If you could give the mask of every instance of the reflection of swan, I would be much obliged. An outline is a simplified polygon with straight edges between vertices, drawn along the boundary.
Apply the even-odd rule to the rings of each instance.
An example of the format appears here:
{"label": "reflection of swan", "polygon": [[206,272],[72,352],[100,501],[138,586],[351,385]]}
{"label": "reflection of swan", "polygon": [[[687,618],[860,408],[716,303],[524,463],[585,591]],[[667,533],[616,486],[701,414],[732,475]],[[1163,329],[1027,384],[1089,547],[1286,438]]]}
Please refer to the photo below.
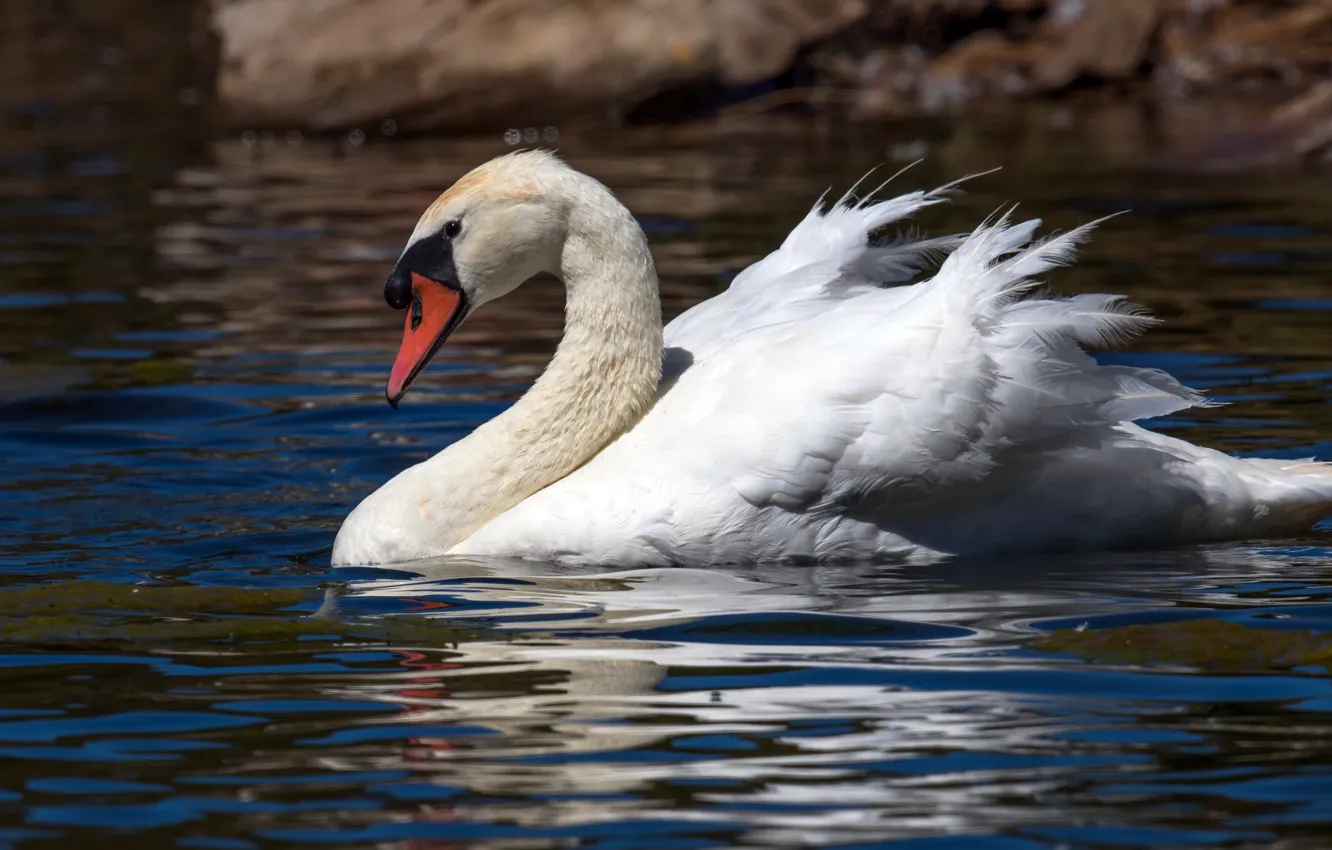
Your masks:
{"label": "reflection of swan", "polygon": [[[558,565],[512,559],[452,557],[417,562],[408,570],[366,571],[348,584],[341,602],[354,614],[366,598],[366,611],[437,615],[464,627],[472,620],[528,636],[578,634],[577,652],[585,650],[592,636],[632,636],[639,639],[613,654],[668,664],[746,663],[753,648],[744,631],[701,631],[674,627],[748,618],[761,630],[770,630],[769,616],[828,617],[814,633],[823,635],[809,646],[798,633],[784,634],[779,644],[761,640],[761,656],[770,659],[780,650],[800,657],[802,663],[843,662],[857,657],[858,647],[911,644],[914,661],[943,661],[970,650],[976,640],[1020,643],[1031,637],[1021,622],[1075,615],[1087,617],[1139,607],[1170,607],[1180,599],[1235,604],[1231,594],[1250,583],[1315,581],[1327,571],[1328,553],[1312,549],[1286,550],[1230,544],[1159,552],[1110,552],[958,560],[929,566],[852,564],[802,565],[717,565],[706,569],[673,567],[624,569]],[[922,643],[914,635],[872,634],[864,644],[830,642],[828,638],[856,625],[854,621],[940,627]],[[1245,600],[1245,605],[1288,604],[1288,597]],[[373,600],[399,599],[402,605],[388,608]],[[1196,587],[1198,576],[1208,577],[1204,592]],[[708,648],[690,656],[688,646]]]}
{"label": "reflection of swan", "polygon": [[[731,632],[731,641],[642,639],[615,633],[626,628],[708,620],[724,614],[799,611],[852,614],[861,600],[821,586],[836,583],[849,592],[863,567],[664,569],[607,572],[496,560],[447,559],[419,566],[423,578],[354,582],[352,596],[464,599],[477,605],[476,615],[518,626],[509,640],[465,640],[450,652],[450,663],[356,685],[355,695],[362,699],[372,695],[410,707],[391,721],[431,727],[485,727],[499,734],[493,737],[432,739],[428,731],[375,767],[409,767],[441,784],[459,785],[479,795],[637,793],[650,784],[696,777],[743,780],[761,776],[827,780],[848,774],[851,757],[867,760],[947,742],[962,747],[991,745],[979,729],[975,695],[969,695],[965,711],[940,706],[938,693],[900,691],[877,684],[767,683],[763,674],[793,669],[883,670],[894,664],[934,664],[974,647],[976,634],[958,628],[953,639],[848,646],[752,643]],[[576,798],[502,817],[526,823],[566,823],[607,816],[607,800],[583,802]],[[696,735],[752,735],[780,742],[780,754],[747,753],[737,761],[709,749],[691,750],[686,741]],[[854,716],[854,730],[832,739],[785,734],[794,724]],[[687,685],[693,677],[734,678],[715,695],[707,684]],[[436,609],[452,623],[465,622],[471,605]],[[893,604],[878,593],[863,600],[877,605],[876,618],[888,616]],[[690,585],[712,578],[707,592],[688,593]],[[566,617],[581,602],[586,619]],[[625,762],[614,754],[635,752],[643,758]],[[694,752],[697,762],[669,757]],[[347,770],[368,765],[341,763]]]}
{"label": "reflection of swan", "polygon": [[334,563],[385,563],[448,553],[510,555],[544,560],[637,563],[821,560],[1155,544],[1264,535],[1304,528],[1332,509],[1332,479],[1323,466],[1234,459],[1130,424],[1196,405],[1200,398],[1160,371],[1096,365],[1079,347],[1110,342],[1140,330],[1147,321],[1115,297],[1023,298],[1031,279],[1066,260],[1087,229],[1030,245],[1037,222],[982,226],[960,245],[930,282],[887,290],[880,283],[906,281],[922,258],[952,240],[870,246],[869,233],[941,200],[942,190],[811,213],[773,254],[741,274],[727,291],[678,318],[662,335],[656,277],[643,231],[605,187],[542,152],[500,157],[465,176],[424,214],[385,288],[388,303],[407,312],[403,343],[387,391],[395,404],[454,328],[474,309],[541,272],[557,273],[567,287],[566,334],[548,369],[519,403],[432,459],[406,470],[358,506],[337,536]]}
{"label": "reflection of swan", "polygon": [[[1327,556],[1229,546],[1160,554],[1108,553],[934,566],[758,565],[609,571],[497,559],[443,558],[394,573],[366,571],[346,599],[350,609],[365,595],[369,610],[384,611],[391,596],[454,603],[434,610],[452,622],[469,613],[513,628],[505,638],[469,640],[450,650],[420,650],[437,663],[405,665],[400,675],[355,676],[332,684],[336,694],[403,705],[403,714],[375,716],[366,725],[403,725],[403,738],[321,756],[325,765],[346,771],[409,769],[414,781],[441,785],[440,801],[403,817],[544,825],[595,823],[687,810],[773,832],[748,842],[756,846],[853,844],[886,834],[1000,830],[1068,816],[1068,805],[1038,807],[1024,800],[1064,795],[1087,779],[1085,756],[1096,760],[1098,776],[1110,776],[1118,757],[1129,763],[1146,757],[1138,744],[1116,747],[1067,735],[1135,716],[1150,731],[1165,717],[1171,731],[1210,735],[1216,721],[1203,710],[1191,727],[1182,703],[1224,701],[1209,689],[1239,687],[1230,678],[1144,676],[1143,690],[1125,693],[1122,673],[1003,649],[1028,643],[1030,620],[1164,608],[1183,595],[1192,607],[1237,590],[1223,586],[1231,576],[1244,576],[1261,589],[1272,577],[1321,585]],[[912,617],[962,625],[972,633],[940,640],[803,645],[697,630],[670,637],[634,637],[642,625],[704,623],[734,613],[813,612],[870,619]],[[450,735],[449,727],[485,727],[493,735]],[[1245,605],[1285,605],[1288,598],[1246,599]],[[307,770],[308,750],[299,750],[291,770]],[[1325,686],[1310,678],[1309,692],[1321,695]],[[970,761],[964,753],[998,755]]]}
{"label": "reflection of swan", "polygon": [[[976,614],[1016,606],[1035,611],[1048,604],[1064,610],[1068,597],[1045,593],[1046,573],[1029,586],[1023,584],[1020,570],[1006,569],[1008,584],[956,588],[933,569],[919,578],[904,579],[898,567],[863,564],[795,565],[774,564],[622,569],[557,565],[513,559],[450,557],[413,563],[409,571],[395,570],[383,579],[366,578],[349,583],[350,599],[374,597],[446,602],[421,609],[462,624],[473,617],[528,633],[574,629],[583,634],[619,634],[722,619],[769,615],[827,617],[821,628],[832,633],[851,625],[836,618],[863,618],[909,624],[972,623]],[[653,637],[654,645],[648,657],[663,662],[674,650],[657,646]],[[674,634],[668,640],[712,642],[714,636]],[[783,639],[792,652],[807,650],[797,633]],[[931,639],[942,653],[949,644],[939,633]],[[708,650],[713,661],[722,660],[721,649]],[[743,632],[734,635],[743,646]]]}

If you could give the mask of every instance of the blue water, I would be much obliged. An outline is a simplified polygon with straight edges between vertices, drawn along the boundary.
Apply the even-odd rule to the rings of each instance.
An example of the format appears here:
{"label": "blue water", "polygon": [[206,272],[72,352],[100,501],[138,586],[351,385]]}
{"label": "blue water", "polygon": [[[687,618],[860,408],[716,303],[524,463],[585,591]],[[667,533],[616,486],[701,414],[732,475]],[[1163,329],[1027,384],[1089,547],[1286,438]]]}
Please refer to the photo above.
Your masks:
{"label": "blue water", "polygon": [[[418,572],[327,569],[335,527],[361,494],[505,408],[539,370],[560,332],[560,291],[541,282],[475,316],[396,413],[381,398],[400,322],[380,301],[380,283],[421,207],[465,169],[505,148],[498,138],[397,141],[333,153],[333,143],[208,139],[144,157],[137,136],[90,141],[36,134],[5,154],[0,211],[0,765],[0,846],[507,848],[965,848],[1307,846],[1332,831],[1332,678],[1317,664],[1215,669],[1188,656],[1144,666],[1040,649],[1047,632],[1205,619],[1265,630],[1332,631],[1332,556],[1327,535],[1176,551],[902,566],[566,569],[510,562],[442,562]],[[1090,154],[1077,134],[1034,147],[1020,135],[938,136],[906,127],[809,130],[777,120],[680,138],[639,130],[562,137],[563,153],[610,183],[652,233],[670,312],[708,295],[774,244],[827,185],[846,186],[911,131],[929,138],[929,158],[902,185],[928,185],[1001,163],[1008,167],[923,223],[933,233],[966,228],[1013,198],[1058,228],[1127,206],[1136,212],[1107,224],[1079,266],[1050,278],[1062,291],[1127,291],[1168,322],[1113,360],[1164,367],[1231,404],[1156,424],[1227,451],[1332,458],[1332,238],[1322,178],[1301,174],[1172,177]],[[432,617],[439,628],[395,635],[376,624],[399,616]],[[140,589],[135,604],[89,581]],[[160,601],[194,588],[187,604]]]}

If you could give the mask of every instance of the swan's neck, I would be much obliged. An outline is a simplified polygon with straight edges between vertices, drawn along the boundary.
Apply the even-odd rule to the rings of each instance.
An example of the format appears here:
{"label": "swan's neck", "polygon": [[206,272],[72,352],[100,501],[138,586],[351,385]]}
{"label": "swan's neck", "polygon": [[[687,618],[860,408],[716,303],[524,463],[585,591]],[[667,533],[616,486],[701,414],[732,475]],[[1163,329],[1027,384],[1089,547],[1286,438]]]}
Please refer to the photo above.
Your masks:
{"label": "swan's neck", "polygon": [[644,233],[627,210],[597,183],[595,192],[572,208],[558,271],[567,291],[564,335],[551,362],[529,391],[512,407],[468,436],[384,486],[398,491],[390,501],[421,517],[393,524],[425,539],[399,542],[422,548],[395,552],[393,560],[446,553],[492,518],[577,469],[634,424],[654,401],[661,372],[662,328],[657,278]]}

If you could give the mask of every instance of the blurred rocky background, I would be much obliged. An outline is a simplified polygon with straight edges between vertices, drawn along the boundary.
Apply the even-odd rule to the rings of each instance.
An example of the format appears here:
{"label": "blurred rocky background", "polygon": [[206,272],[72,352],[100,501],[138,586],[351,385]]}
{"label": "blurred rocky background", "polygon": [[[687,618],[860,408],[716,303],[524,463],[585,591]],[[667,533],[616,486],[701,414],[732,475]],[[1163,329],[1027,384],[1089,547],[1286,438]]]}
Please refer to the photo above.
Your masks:
{"label": "blurred rocky background", "polygon": [[[874,121],[926,115],[961,121],[1030,101],[1099,106],[1133,103],[1164,124],[1179,163],[1246,166],[1322,155],[1332,136],[1332,0],[171,0],[7,0],[0,26],[0,99],[11,119],[45,128],[51,102],[88,101],[77,132],[97,133],[99,116],[121,103],[155,103],[151,113],[119,118],[150,135],[165,122],[180,121],[224,131],[387,134],[489,132],[517,127],[679,124],[716,115],[792,112]],[[120,82],[164,87],[162,98],[118,97]]]}
{"label": "blurred rocky background", "polygon": [[[845,189],[877,164],[891,171],[923,158],[907,185],[933,185],[1002,166],[920,225],[934,233],[960,232],[1016,198],[1057,229],[1131,208],[1060,287],[1128,293],[1169,320],[1150,343],[1181,349],[1326,357],[1326,310],[1252,309],[1254,303],[1326,304],[1332,264],[1325,233],[1332,203],[1317,172],[1332,139],[1332,0],[256,0],[2,0],[0,49],[0,397],[68,385],[106,387],[233,378],[223,369],[244,361],[275,370],[323,369],[314,383],[365,388],[366,365],[391,359],[401,325],[382,303],[381,283],[421,210],[467,168],[518,145],[548,145],[609,184],[649,229],[668,315],[713,293],[780,239],[825,189]],[[470,320],[457,338],[475,358],[492,358],[512,377],[540,367],[561,333],[562,290],[547,281]],[[489,365],[473,379],[492,382]]]}
{"label": "blurred rocky background", "polygon": [[1214,143],[1202,146],[1211,158],[1265,161],[1318,153],[1332,138],[1332,0],[213,0],[210,19],[222,49],[217,91],[228,122],[238,126],[274,126],[318,130],[375,126],[387,118],[406,131],[474,129],[571,121],[676,121],[721,110],[819,109],[870,119],[927,113],[955,115],[1022,98],[1137,98],[1158,106],[1207,99],[1249,104],[1252,108],[1220,110]]}

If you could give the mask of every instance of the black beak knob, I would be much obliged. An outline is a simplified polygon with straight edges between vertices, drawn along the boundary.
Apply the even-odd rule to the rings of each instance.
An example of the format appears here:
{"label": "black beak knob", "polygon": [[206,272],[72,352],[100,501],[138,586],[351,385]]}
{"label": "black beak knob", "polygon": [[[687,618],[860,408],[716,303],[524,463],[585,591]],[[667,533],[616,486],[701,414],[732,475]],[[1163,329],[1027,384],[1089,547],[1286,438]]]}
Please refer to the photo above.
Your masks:
{"label": "black beak knob", "polygon": [[409,274],[399,268],[395,268],[386,281],[384,291],[385,300],[389,306],[396,310],[403,310],[408,308],[412,301],[412,286]]}

